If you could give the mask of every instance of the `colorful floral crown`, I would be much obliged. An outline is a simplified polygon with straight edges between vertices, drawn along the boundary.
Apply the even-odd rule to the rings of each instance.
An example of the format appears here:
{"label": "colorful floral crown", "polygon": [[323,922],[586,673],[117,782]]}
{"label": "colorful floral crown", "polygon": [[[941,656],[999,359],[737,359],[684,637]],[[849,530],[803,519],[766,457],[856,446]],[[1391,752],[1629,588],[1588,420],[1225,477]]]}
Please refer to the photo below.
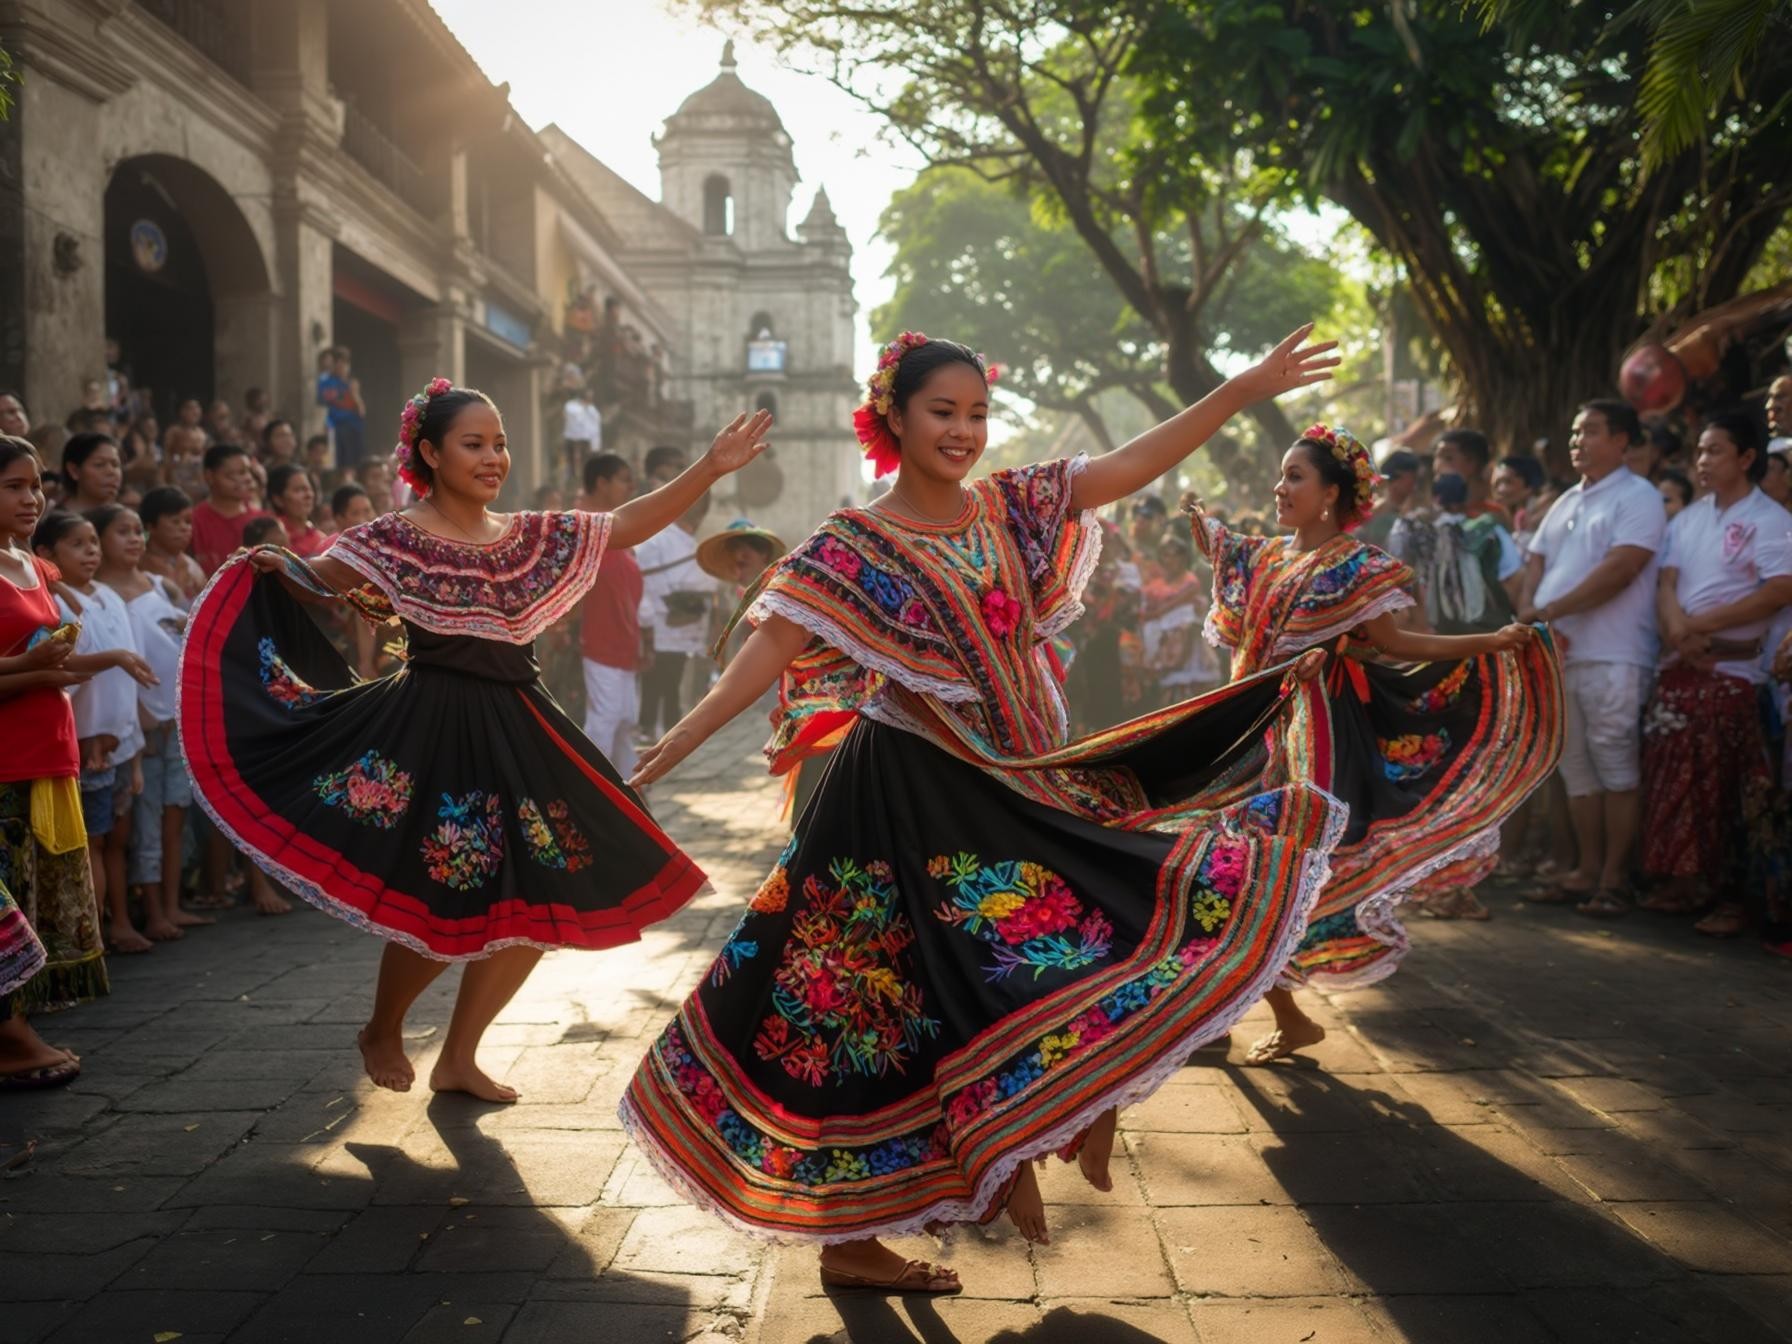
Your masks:
{"label": "colorful floral crown", "polygon": [[1374,488],[1379,479],[1369,452],[1361,442],[1346,429],[1318,423],[1311,426],[1300,435],[1301,440],[1321,444],[1327,448],[1335,460],[1353,473],[1355,486],[1347,511],[1353,522],[1365,517],[1372,502]]}
{"label": "colorful floral crown", "polygon": [[[853,423],[858,440],[863,445],[866,457],[873,463],[875,476],[881,477],[896,470],[900,463],[900,447],[889,428],[887,417],[893,405],[893,390],[899,364],[906,354],[929,343],[929,338],[922,332],[906,331],[880,349],[876,370],[867,382],[867,400],[854,412]],[[995,385],[999,376],[999,368],[979,353],[976,358],[988,384]]]}
{"label": "colorful floral crown", "polygon": [[452,384],[447,378],[436,377],[420,392],[408,400],[402,409],[398,440],[394,452],[397,476],[419,494],[428,493],[428,485],[414,468],[419,430],[429,402],[433,398],[451,390]]}

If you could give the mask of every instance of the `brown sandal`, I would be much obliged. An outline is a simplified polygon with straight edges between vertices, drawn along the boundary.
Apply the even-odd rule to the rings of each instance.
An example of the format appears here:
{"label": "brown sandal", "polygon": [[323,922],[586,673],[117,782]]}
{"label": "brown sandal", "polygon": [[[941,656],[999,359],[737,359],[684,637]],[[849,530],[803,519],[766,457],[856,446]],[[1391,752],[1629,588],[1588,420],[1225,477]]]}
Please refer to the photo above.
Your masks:
{"label": "brown sandal", "polygon": [[823,1286],[831,1290],[888,1294],[952,1295],[962,1293],[963,1287],[954,1271],[922,1261],[909,1260],[897,1274],[885,1280],[822,1266],[819,1274]]}
{"label": "brown sandal", "polygon": [[1745,908],[1733,902],[1726,902],[1719,905],[1693,926],[1696,931],[1704,935],[1717,938],[1731,938],[1739,936],[1746,930],[1748,920]]}
{"label": "brown sandal", "polygon": [[1575,906],[1576,912],[1589,917],[1605,919],[1621,917],[1630,913],[1631,907],[1621,890],[1600,887],[1589,899]]}

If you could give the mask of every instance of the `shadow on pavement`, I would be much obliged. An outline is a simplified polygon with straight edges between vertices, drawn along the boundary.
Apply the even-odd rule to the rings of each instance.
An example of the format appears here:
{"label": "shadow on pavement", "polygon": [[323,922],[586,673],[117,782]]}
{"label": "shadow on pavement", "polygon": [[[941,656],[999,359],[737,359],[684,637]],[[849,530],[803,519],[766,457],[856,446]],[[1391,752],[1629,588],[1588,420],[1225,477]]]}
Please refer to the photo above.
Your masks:
{"label": "shadow on pavement", "polygon": [[1110,1316],[1066,1307],[1054,1308],[1033,1325],[986,1335],[981,1327],[966,1334],[954,1330],[931,1299],[864,1296],[840,1294],[829,1297],[841,1318],[843,1329],[831,1333],[813,1335],[806,1344],[941,1344],[1160,1344],[1161,1337]]}
{"label": "shadow on pavement", "polygon": [[[1226,1068],[1239,1096],[1283,1142],[1263,1145],[1260,1158],[1315,1235],[1310,1251],[1335,1258],[1343,1273],[1342,1290],[1371,1296],[1382,1318],[1405,1340],[1498,1339],[1505,1343],[1585,1338],[1738,1344],[1784,1338],[1631,1229],[1544,1151],[1499,1123],[1438,1124],[1423,1105],[1299,1064],[1267,1070]],[[1611,1129],[1590,1127],[1541,1138],[1543,1148],[1598,1148],[1599,1167],[1638,1183],[1629,1197],[1709,1198],[1642,1144]],[[1532,1094],[1511,1099],[1514,1106],[1538,1105],[1548,1088],[1538,1079],[1521,1079]],[[1366,1111],[1362,1128],[1342,1128],[1313,1118]]]}

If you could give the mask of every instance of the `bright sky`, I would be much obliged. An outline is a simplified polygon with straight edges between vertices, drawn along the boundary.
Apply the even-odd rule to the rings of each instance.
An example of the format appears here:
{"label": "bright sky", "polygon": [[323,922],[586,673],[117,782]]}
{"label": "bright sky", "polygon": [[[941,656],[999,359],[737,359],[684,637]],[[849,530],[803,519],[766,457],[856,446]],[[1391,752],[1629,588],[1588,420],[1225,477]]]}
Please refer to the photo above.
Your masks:
{"label": "bright sky", "polygon": [[[650,139],[686,96],[715,77],[725,35],[668,9],[660,0],[514,0],[433,0],[433,6],[492,80],[509,83],[512,103],[533,129],[554,122],[610,167],[655,200],[660,196],[657,155]],[[736,36],[737,72],[747,85],[771,99],[792,136],[801,181],[795,199],[792,226],[807,212],[816,187],[826,185],[835,212],[854,245],[853,267],[859,310],[860,365],[869,363],[868,313],[889,296],[888,247],[872,242],[877,220],[892,191],[912,178],[920,163],[911,153],[880,141],[881,120],[825,80],[782,68],[774,55]]]}

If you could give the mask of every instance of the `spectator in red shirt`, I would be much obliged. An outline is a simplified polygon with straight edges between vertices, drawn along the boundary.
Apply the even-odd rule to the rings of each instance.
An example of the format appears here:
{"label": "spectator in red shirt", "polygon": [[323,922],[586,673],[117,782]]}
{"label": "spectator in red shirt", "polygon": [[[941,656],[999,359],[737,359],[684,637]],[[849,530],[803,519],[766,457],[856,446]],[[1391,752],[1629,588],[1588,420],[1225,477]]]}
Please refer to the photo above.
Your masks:
{"label": "spectator in red shirt", "polygon": [[244,543],[243,532],[248,523],[271,515],[252,506],[257,486],[247,450],[236,444],[216,444],[205,451],[203,462],[208,498],[194,507],[192,547],[195,558],[209,578]]}
{"label": "spectator in red shirt", "polygon": [[[632,549],[611,548],[604,551],[595,581],[581,607],[581,649],[587,698],[585,732],[624,777],[632,773],[636,760],[634,744],[640,701],[637,673],[641,663],[641,636],[638,612],[643,592],[642,575]],[[627,460],[616,454],[599,454],[584,462],[582,510],[612,513],[630,500],[635,482]]]}

